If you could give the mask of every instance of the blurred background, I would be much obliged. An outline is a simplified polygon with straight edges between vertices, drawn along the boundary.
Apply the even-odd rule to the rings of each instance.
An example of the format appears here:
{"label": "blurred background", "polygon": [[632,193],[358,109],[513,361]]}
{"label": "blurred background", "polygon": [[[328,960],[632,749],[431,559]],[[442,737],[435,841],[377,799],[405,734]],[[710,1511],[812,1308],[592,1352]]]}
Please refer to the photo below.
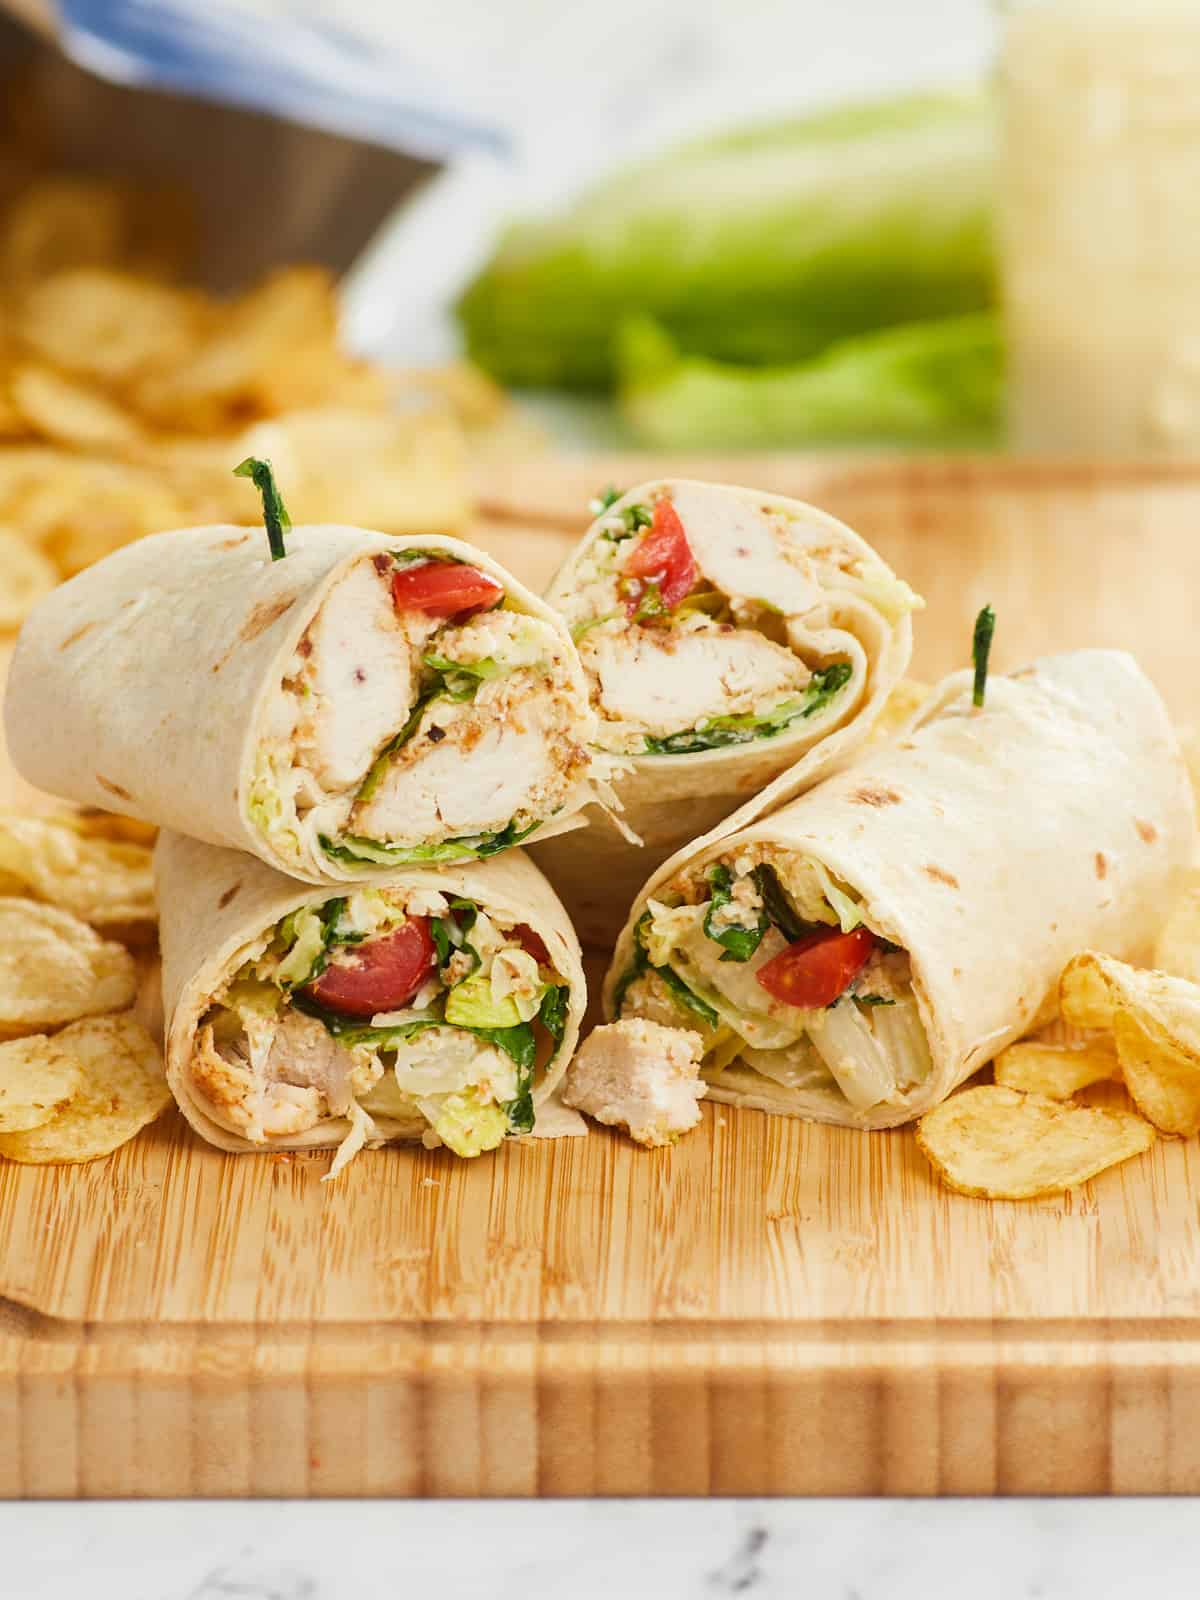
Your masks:
{"label": "blurred background", "polygon": [[338,0],[0,0],[0,626],[12,626],[40,591],[131,537],[183,522],[255,519],[254,491],[228,468],[248,452],[273,457],[295,519],[353,521],[393,531],[453,530],[467,522],[481,471],[553,451],[1013,451],[1121,459],[1194,455],[1200,433],[1200,13],[1193,0],[840,0],[839,5],[760,0],[701,7],[678,0],[607,0],[603,7],[549,0]]}

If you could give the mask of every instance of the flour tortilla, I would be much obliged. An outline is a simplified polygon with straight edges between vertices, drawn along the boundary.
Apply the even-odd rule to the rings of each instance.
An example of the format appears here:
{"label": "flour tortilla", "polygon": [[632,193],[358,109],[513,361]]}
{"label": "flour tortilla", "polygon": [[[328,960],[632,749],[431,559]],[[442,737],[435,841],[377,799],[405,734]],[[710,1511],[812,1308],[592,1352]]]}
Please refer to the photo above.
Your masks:
{"label": "flour tortilla", "polygon": [[[847,759],[865,741],[890,692],[906,671],[912,653],[912,619],[907,613],[893,619],[847,589],[826,590],[814,598],[811,627],[814,657],[849,655],[856,659],[858,690],[839,697],[833,719],[801,720],[777,736],[695,754],[626,756],[627,771],[613,780],[622,822],[641,842],[640,846],[619,830],[610,816],[594,815],[586,835],[531,841],[530,850],[563,899],[585,944],[609,948],[621,928],[629,903],[649,874],[676,851],[744,806],[762,815],[805,791]],[[733,538],[739,516],[758,509],[782,512],[799,520],[798,543],[804,548],[830,549],[847,560],[865,563],[890,578],[894,576],[869,544],[837,519],[806,503],[747,488],[676,479],[652,481],[625,492],[609,512],[668,493],[678,504],[727,518]],[[545,598],[557,606],[578,586],[578,567],[604,530],[598,518],[551,583]]]}
{"label": "flour tortilla", "polygon": [[[248,856],[164,831],[156,845],[155,866],[159,901],[168,1084],[189,1124],[208,1142],[231,1152],[337,1147],[350,1131],[349,1120],[337,1116],[299,1134],[253,1143],[213,1120],[191,1088],[189,1066],[196,1029],[215,992],[241,964],[246,948],[291,911],[325,903],[332,890],[301,885]],[[487,861],[454,865],[439,869],[405,868],[377,872],[364,882],[372,886],[421,889],[470,898],[489,913],[529,925],[543,940],[556,971],[569,982],[569,1004],[563,1042],[533,1094],[535,1108],[548,1107],[543,1134],[574,1131],[563,1126],[555,1092],[573,1053],[586,1007],[586,985],[578,943],[568,918],[542,875],[519,849]],[[374,1116],[381,1141],[420,1139],[428,1123]]]}
{"label": "flour tortilla", "polygon": [[739,817],[675,855],[638,895],[606,980],[603,1003],[611,1016],[614,988],[632,959],[633,928],[647,901],[677,874],[758,842],[816,859],[860,897],[866,924],[909,952],[918,1007],[931,1048],[933,1071],[902,1103],[856,1111],[835,1091],[787,1089],[737,1064],[714,1076],[709,1098],[846,1125],[881,1128],[907,1122],[929,1109],[1047,1014],[1066,961],[1085,948],[1131,960],[1147,959],[1196,851],[1196,825],[1188,776],[1162,701],[1131,656],[1117,651],[1087,650],[1042,659],[1010,677],[991,677],[982,711],[971,707],[971,674],[959,672],[943,682],[906,731],[844,772],[766,818]]}
{"label": "flour tortilla", "polygon": [[[86,805],[118,811],[214,844],[244,850],[308,883],[360,881],[369,875],[327,857],[312,830],[301,830],[301,857],[286,856],[253,824],[248,813],[249,792],[270,703],[300,640],[330,589],[354,563],[370,555],[408,548],[449,554],[492,575],[522,611],[552,624],[572,649],[562,618],[484,553],[461,541],[444,536],[398,537],[346,526],[324,525],[289,529],[286,558],[272,563],[263,530],[232,526],[194,528],[155,535],[123,548],[58,588],[35,609],[21,630],[8,679],[6,719],[9,748],[18,770],[34,786]],[[575,824],[566,813],[543,825],[551,829]]]}

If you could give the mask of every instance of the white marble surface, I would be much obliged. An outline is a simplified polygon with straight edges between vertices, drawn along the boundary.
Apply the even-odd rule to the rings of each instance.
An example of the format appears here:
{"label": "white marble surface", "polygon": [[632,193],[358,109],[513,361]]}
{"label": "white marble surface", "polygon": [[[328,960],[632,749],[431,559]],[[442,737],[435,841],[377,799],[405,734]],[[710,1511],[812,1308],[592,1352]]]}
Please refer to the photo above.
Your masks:
{"label": "white marble surface", "polygon": [[433,1594],[448,1600],[698,1600],[745,1595],[761,1600],[926,1600],[954,1592],[969,1600],[1094,1600],[1134,1593],[1170,1600],[1200,1592],[1200,1520],[1194,1500],[1033,1502],[674,1501],[522,1503],[413,1502],[52,1504],[0,1506],[0,1594],[7,1600],[281,1600],[391,1600]]}

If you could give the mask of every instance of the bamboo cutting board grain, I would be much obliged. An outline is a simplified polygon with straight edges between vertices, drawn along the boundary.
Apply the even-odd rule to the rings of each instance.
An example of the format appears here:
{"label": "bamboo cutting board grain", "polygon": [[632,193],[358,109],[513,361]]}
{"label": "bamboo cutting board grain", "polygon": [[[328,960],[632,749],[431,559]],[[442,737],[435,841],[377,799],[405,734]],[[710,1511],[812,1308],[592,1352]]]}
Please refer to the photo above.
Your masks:
{"label": "bamboo cutting board grain", "polygon": [[[954,1196],[934,1184],[909,1132],[865,1135],[708,1106],[703,1128],[672,1152],[645,1153],[612,1134],[511,1148],[469,1164],[417,1149],[367,1154],[334,1186],[320,1184],[328,1156],[225,1156],[200,1144],[174,1113],[110,1160],[75,1169],[0,1168],[0,1487],[5,1495],[1200,1492],[1200,1144],[1172,1140],[1067,1197],[1016,1206]],[[1195,715],[1193,597],[1200,588],[1200,469],[1086,468],[979,460],[883,462],[774,458],[753,462],[573,461],[527,464],[482,483],[478,540],[539,586],[584,524],[591,491],[680,468],[810,498],[847,519],[928,598],[913,670],[928,678],[966,660],[973,616],[985,600],[998,609],[997,666],[1074,644],[1123,645],[1137,652],[1182,721]]]}

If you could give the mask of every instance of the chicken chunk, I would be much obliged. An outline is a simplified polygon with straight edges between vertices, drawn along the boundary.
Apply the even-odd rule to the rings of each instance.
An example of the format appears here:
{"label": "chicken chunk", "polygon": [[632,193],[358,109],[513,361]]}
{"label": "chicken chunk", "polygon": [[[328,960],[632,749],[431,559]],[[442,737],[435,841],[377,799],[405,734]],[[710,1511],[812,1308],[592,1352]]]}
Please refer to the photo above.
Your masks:
{"label": "chicken chunk", "polygon": [[587,762],[587,751],[566,736],[564,708],[552,685],[540,675],[524,669],[481,689],[473,705],[433,701],[417,730],[389,765],[374,793],[351,813],[350,830],[360,836],[405,845],[501,831],[516,817],[548,816],[562,804]]}
{"label": "chicken chunk", "polygon": [[585,663],[597,678],[600,713],[610,720],[633,724],[652,737],[674,734],[713,717],[769,710],[791,695],[801,693],[812,674],[800,659],[754,630],[723,626],[691,632],[638,626],[623,633],[601,633],[584,653]]}
{"label": "chicken chunk", "polygon": [[299,762],[328,794],[342,791],[362,780],[378,751],[404,722],[418,694],[419,646],[438,624],[416,612],[403,621],[397,616],[386,581],[369,561],[357,564],[330,591],[301,644],[302,666],[297,678],[300,698],[296,729]]}
{"label": "chicken chunk", "polygon": [[569,1069],[562,1097],[565,1105],[581,1110],[603,1124],[626,1127],[635,1141],[648,1147],[671,1144],[700,1122],[699,1102],[708,1087],[698,1074],[703,1045],[700,1035],[690,1030],[673,1028],[636,1018],[596,1027],[582,1046]]}
{"label": "chicken chunk", "polygon": [[775,525],[781,513],[774,513],[701,483],[679,483],[671,496],[691,549],[704,578],[730,597],[768,602],[785,615],[804,614],[821,603],[824,595],[808,560],[786,546]]}

